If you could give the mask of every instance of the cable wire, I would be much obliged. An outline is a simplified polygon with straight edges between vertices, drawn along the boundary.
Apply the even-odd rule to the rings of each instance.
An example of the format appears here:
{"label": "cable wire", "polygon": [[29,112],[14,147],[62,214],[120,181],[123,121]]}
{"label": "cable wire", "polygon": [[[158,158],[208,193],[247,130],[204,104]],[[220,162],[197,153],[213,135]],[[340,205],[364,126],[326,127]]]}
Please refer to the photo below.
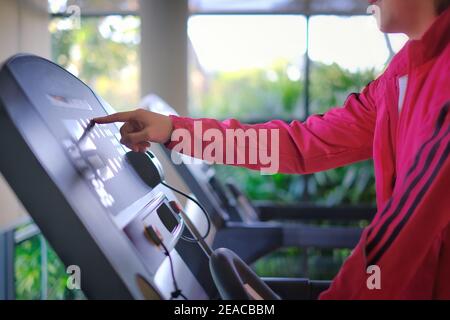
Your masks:
{"label": "cable wire", "polygon": [[160,243],[164,251],[165,255],[169,258],[169,262],[171,271],[171,274],[173,282],[174,290],[171,294],[171,300],[181,297],[185,300],[189,299],[183,294],[181,289],[179,289],[176,279],[175,274],[173,261],[169,251],[163,242]]}
{"label": "cable wire", "polygon": [[[208,236],[210,232],[211,228],[211,222],[209,218],[209,215],[206,210],[197,200],[183,192],[171,186],[165,182],[164,181],[160,183],[162,184],[173,191],[185,197],[193,202],[200,208],[204,215],[206,219],[207,223],[207,228],[206,232],[204,236],[202,236],[202,240],[205,240]],[[180,237],[185,241],[197,243],[200,240],[184,236]]]}

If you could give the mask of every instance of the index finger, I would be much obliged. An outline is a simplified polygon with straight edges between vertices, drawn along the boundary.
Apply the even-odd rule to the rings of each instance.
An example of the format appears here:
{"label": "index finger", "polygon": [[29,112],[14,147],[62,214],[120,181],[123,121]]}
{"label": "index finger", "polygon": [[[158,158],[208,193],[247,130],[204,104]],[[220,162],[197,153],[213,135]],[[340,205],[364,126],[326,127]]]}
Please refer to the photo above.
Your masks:
{"label": "index finger", "polygon": [[134,119],[135,115],[135,111],[129,111],[125,112],[120,112],[109,115],[108,116],[100,117],[92,119],[93,122],[97,124],[105,124],[117,122],[126,122]]}

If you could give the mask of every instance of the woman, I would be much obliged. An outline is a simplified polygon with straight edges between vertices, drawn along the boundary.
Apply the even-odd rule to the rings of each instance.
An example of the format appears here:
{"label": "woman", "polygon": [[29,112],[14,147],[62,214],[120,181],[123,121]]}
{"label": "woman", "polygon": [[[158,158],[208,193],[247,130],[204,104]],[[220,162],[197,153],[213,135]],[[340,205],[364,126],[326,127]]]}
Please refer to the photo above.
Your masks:
{"label": "woman", "polygon": [[[387,33],[399,32],[407,34],[410,40],[394,58],[386,71],[358,94],[350,94],[343,107],[330,109],[326,114],[310,116],[305,122],[293,121],[289,125],[277,120],[263,124],[251,125],[242,124],[233,119],[221,122],[211,119],[196,119],[173,116],[169,117],[143,110],[120,113],[96,119],[95,123],[126,122],[121,130],[122,142],[134,151],[144,151],[152,142],[165,143],[167,147],[174,148],[177,144],[174,138],[178,129],[193,134],[195,123],[200,122],[203,133],[212,128],[224,134],[230,129],[255,130],[277,130],[280,148],[271,151],[279,155],[279,172],[302,174],[324,170],[371,158],[375,165],[378,212],[371,223],[364,231],[360,241],[335,278],[330,288],[321,295],[321,299],[450,299],[450,192],[450,161],[448,157],[450,150],[450,19],[449,0],[380,0],[368,2],[378,7],[380,29]],[[234,164],[254,169],[263,169],[263,162],[249,163],[250,147],[225,139],[224,154],[232,152],[232,158],[244,154],[246,162]],[[210,142],[201,134],[196,134],[192,142],[206,147]],[[270,148],[259,141],[255,149]],[[189,151],[194,148],[186,148],[184,152],[196,156],[202,156]]]}

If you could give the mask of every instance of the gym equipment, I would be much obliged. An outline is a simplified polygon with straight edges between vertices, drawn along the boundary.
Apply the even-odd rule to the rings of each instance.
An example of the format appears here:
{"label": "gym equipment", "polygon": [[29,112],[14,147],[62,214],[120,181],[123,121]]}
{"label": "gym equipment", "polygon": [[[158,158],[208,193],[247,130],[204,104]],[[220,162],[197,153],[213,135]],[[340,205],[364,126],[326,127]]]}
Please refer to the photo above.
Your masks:
{"label": "gym equipment", "polygon": [[[0,71],[0,172],[66,266],[79,271],[80,287],[88,298],[99,299],[213,299],[217,298],[264,299],[286,298],[312,299],[329,284],[301,279],[259,279],[244,261],[250,261],[287,241],[279,239],[302,239],[302,245],[311,239],[303,228],[301,234],[290,234],[287,227],[274,223],[232,221],[222,206],[219,196],[206,189],[202,193],[193,191],[198,200],[192,198],[185,209],[173,191],[183,193],[164,182],[164,172],[157,156],[150,152],[142,154],[133,153],[120,144],[118,127],[112,124],[94,126],[90,119],[111,113],[111,107],[80,80],[54,63],[39,57],[28,55],[17,55],[7,61]],[[223,244],[229,247],[241,247],[244,233],[247,239],[268,238],[256,241],[256,250],[246,246],[238,256],[228,249],[211,250],[211,244]],[[198,177],[207,177],[210,168],[204,167]],[[213,222],[210,227],[204,210],[209,212]],[[204,186],[214,189],[211,179]],[[239,239],[225,239],[239,235]],[[214,202],[208,197],[218,197]],[[201,210],[191,210],[198,205]]]}
{"label": "gym equipment", "polygon": [[[182,216],[174,211],[178,202],[173,192],[153,177],[150,184],[143,180],[133,168],[133,155],[118,142],[119,133],[115,125],[102,125],[90,127],[90,118],[106,115],[105,102],[80,80],[54,63],[35,56],[19,55],[7,60],[0,72],[0,171],[66,266],[76,266],[80,271],[81,288],[88,298],[105,299],[183,299],[207,299],[217,297],[217,291],[210,276],[208,265],[209,257],[197,242],[182,241],[182,233],[194,237],[185,226]],[[153,167],[160,168],[157,158],[149,154],[147,160]]]}

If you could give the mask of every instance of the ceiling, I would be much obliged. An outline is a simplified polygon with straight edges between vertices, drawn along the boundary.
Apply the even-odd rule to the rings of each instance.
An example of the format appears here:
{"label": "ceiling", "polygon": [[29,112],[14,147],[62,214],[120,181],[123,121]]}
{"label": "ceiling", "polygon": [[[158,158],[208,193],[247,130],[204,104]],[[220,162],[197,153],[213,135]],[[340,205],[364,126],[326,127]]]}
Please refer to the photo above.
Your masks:
{"label": "ceiling", "polygon": [[271,13],[298,14],[307,14],[311,15],[318,14],[333,14],[342,15],[365,14],[369,3],[365,0],[243,0],[239,1],[233,0],[189,0],[191,13],[201,13],[205,14],[212,13],[240,13],[267,14]]}
{"label": "ceiling", "polygon": [[[366,10],[368,6],[367,0],[185,0],[189,2],[189,7],[191,14],[294,14],[317,15],[322,14],[327,15],[345,15],[366,14]],[[78,6],[81,10],[81,14],[86,16],[93,15],[130,14],[139,14],[139,0],[49,0],[49,12],[55,15],[64,14],[68,7],[72,5]],[[151,0],[140,0],[143,1],[153,1]]]}

